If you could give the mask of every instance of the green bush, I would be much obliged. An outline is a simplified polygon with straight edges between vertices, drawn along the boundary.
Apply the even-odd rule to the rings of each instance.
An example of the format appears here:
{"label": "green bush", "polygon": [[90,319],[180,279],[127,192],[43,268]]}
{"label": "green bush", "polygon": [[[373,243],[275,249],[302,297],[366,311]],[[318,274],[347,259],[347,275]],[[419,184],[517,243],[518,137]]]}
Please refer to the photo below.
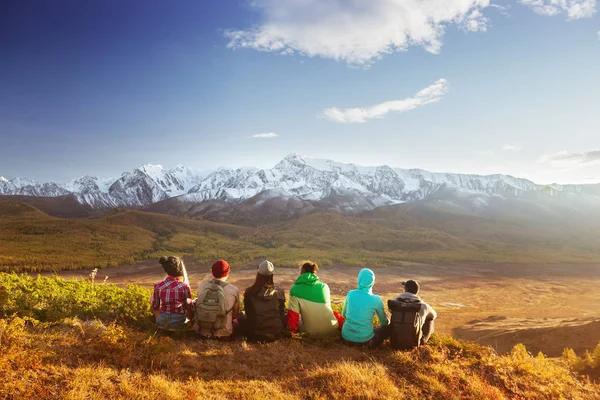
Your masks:
{"label": "green bush", "polygon": [[136,285],[130,285],[122,287],[110,284],[93,284],[89,281],[75,280],[67,280],[56,277],[51,277],[23,275],[0,273],[0,286],[5,287],[8,294],[6,301],[0,307],[4,314],[16,314],[22,317],[30,317],[40,321],[51,322],[59,321],[65,318],[98,319],[107,322],[124,322],[142,328],[152,327],[154,323],[150,303],[151,291]]}

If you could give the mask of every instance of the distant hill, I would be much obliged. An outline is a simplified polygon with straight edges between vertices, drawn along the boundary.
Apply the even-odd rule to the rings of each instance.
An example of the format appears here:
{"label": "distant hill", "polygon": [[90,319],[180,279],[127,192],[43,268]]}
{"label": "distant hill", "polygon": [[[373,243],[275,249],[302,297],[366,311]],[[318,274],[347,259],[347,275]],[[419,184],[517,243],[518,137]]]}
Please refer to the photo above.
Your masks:
{"label": "distant hill", "polygon": [[[567,208],[557,213],[554,207],[552,213],[526,201],[504,201],[492,206],[496,216],[433,200],[382,207],[354,215],[344,215],[337,212],[314,210],[304,215],[300,213],[283,218],[279,215],[270,219],[239,210],[225,214],[206,214],[192,218],[125,209],[116,209],[101,215],[75,219],[54,218],[31,206],[16,202],[0,202],[0,271],[40,271],[112,266],[171,253],[191,257],[200,264],[208,264],[216,259],[225,258],[234,266],[249,265],[262,258],[269,258],[280,266],[295,266],[299,260],[311,258],[323,265],[370,266],[400,265],[403,261],[441,262],[446,263],[470,261],[492,263],[600,263],[600,219],[593,213],[586,214]],[[288,208],[280,207],[277,212],[285,212]]]}
{"label": "distant hill", "polygon": [[43,197],[19,195],[0,195],[0,201],[20,202],[21,203],[30,205],[38,209],[51,216],[63,218],[68,218],[87,217],[99,212],[88,205],[80,203],[75,196],[71,195],[52,197]]}
{"label": "distant hill", "polygon": [[35,272],[113,266],[123,263],[132,262],[147,249],[151,249],[156,237],[152,232],[133,226],[110,224],[104,221],[85,218],[75,219],[62,219],[49,216],[33,206],[17,202],[0,201],[0,271],[26,271]]}

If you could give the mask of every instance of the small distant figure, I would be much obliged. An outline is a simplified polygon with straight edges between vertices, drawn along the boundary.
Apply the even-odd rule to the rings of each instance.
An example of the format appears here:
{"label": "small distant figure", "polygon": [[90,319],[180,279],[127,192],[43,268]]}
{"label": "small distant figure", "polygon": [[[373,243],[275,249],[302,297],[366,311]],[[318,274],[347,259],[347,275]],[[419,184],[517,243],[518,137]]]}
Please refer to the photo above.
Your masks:
{"label": "small distant figure", "polygon": [[319,268],[317,264],[308,260],[302,264],[300,274],[290,291],[290,296],[288,314],[288,326],[291,332],[301,331],[306,333],[310,336],[322,336],[335,333],[338,329],[339,325],[338,318],[342,321],[341,315],[336,316],[331,307],[330,296],[330,290],[327,284],[320,282],[317,273]]}
{"label": "small distant figure", "polygon": [[[375,281],[375,275],[372,270],[365,268],[359,272],[357,289],[352,290],[347,294],[342,311],[342,316],[346,318],[342,328],[342,339],[347,342],[354,344],[365,345],[371,347],[378,347],[389,335],[389,320],[385,312],[384,303],[380,296],[375,295],[372,291]],[[381,325],[375,329],[373,325],[373,318],[376,314]]]}
{"label": "small distant figure", "polygon": [[392,347],[398,349],[408,349],[424,345],[429,339],[434,330],[434,321],[437,317],[435,310],[418,296],[420,286],[416,280],[409,280],[401,283],[406,291],[394,300],[388,300],[388,306],[392,314],[390,338]]}
{"label": "small distant figure", "polygon": [[159,259],[159,262],[168,276],[162,281],[155,284],[151,304],[153,310],[156,318],[158,328],[165,330],[180,330],[185,328],[186,318],[186,313],[190,310],[191,300],[191,291],[189,285],[184,280],[184,266],[182,261],[179,257],[173,256],[164,256]]}
{"label": "small distant figure", "polygon": [[218,260],[212,266],[211,270],[213,278],[200,284],[198,291],[198,296],[195,302],[195,308],[193,329],[201,336],[205,338],[214,338],[227,339],[232,338],[234,329],[234,321],[237,325],[237,319],[239,312],[239,289],[226,281],[230,273],[230,265],[224,260]]}
{"label": "small distant figure", "polygon": [[251,341],[264,342],[268,342],[276,340],[287,326],[287,315],[285,305],[285,291],[274,283],[274,266],[270,261],[266,260],[259,264],[255,281],[253,285],[247,288],[244,293],[244,298],[245,320],[241,321],[241,329],[244,335]]}

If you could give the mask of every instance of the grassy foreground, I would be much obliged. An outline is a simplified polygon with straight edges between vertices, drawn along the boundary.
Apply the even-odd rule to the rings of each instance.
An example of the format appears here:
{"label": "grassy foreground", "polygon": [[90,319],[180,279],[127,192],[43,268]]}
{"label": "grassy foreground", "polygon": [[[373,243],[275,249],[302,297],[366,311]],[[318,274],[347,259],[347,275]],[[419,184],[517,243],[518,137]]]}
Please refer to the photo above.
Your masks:
{"label": "grassy foreground", "polygon": [[445,337],[435,337],[430,345],[410,352],[394,351],[386,347],[373,351],[347,347],[336,340],[317,341],[296,337],[269,344],[250,344],[243,341],[224,343],[158,336],[147,324],[151,320],[148,290],[133,286],[126,288],[80,281],[66,281],[61,279],[0,274],[0,322],[0,398],[98,399],[113,398],[149,399],[179,399],[192,398],[221,399],[272,398],[276,399],[335,398],[542,399],[566,398],[579,399],[600,399],[600,387],[573,370],[568,359],[557,361],[529,354],[523,346],[517,346],[507,355],[499,356],[490,348]]}

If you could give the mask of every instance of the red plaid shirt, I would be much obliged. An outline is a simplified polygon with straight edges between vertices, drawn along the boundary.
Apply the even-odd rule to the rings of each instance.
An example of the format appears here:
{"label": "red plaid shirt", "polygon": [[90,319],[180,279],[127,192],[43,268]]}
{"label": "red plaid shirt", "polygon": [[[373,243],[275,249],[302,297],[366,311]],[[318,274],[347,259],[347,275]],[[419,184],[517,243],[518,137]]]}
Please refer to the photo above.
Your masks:
{"label": "red plaid shirt", "polygon": [[191,294],[190,287],[185,283],[180,281],[176,278],[168,276],[165,280],[159,282],[154,285],[154,292],[152,298],[152,308],[157,311],[160,307],[160,313],[185,313],[188,303],[187,299],[191,299]]}

